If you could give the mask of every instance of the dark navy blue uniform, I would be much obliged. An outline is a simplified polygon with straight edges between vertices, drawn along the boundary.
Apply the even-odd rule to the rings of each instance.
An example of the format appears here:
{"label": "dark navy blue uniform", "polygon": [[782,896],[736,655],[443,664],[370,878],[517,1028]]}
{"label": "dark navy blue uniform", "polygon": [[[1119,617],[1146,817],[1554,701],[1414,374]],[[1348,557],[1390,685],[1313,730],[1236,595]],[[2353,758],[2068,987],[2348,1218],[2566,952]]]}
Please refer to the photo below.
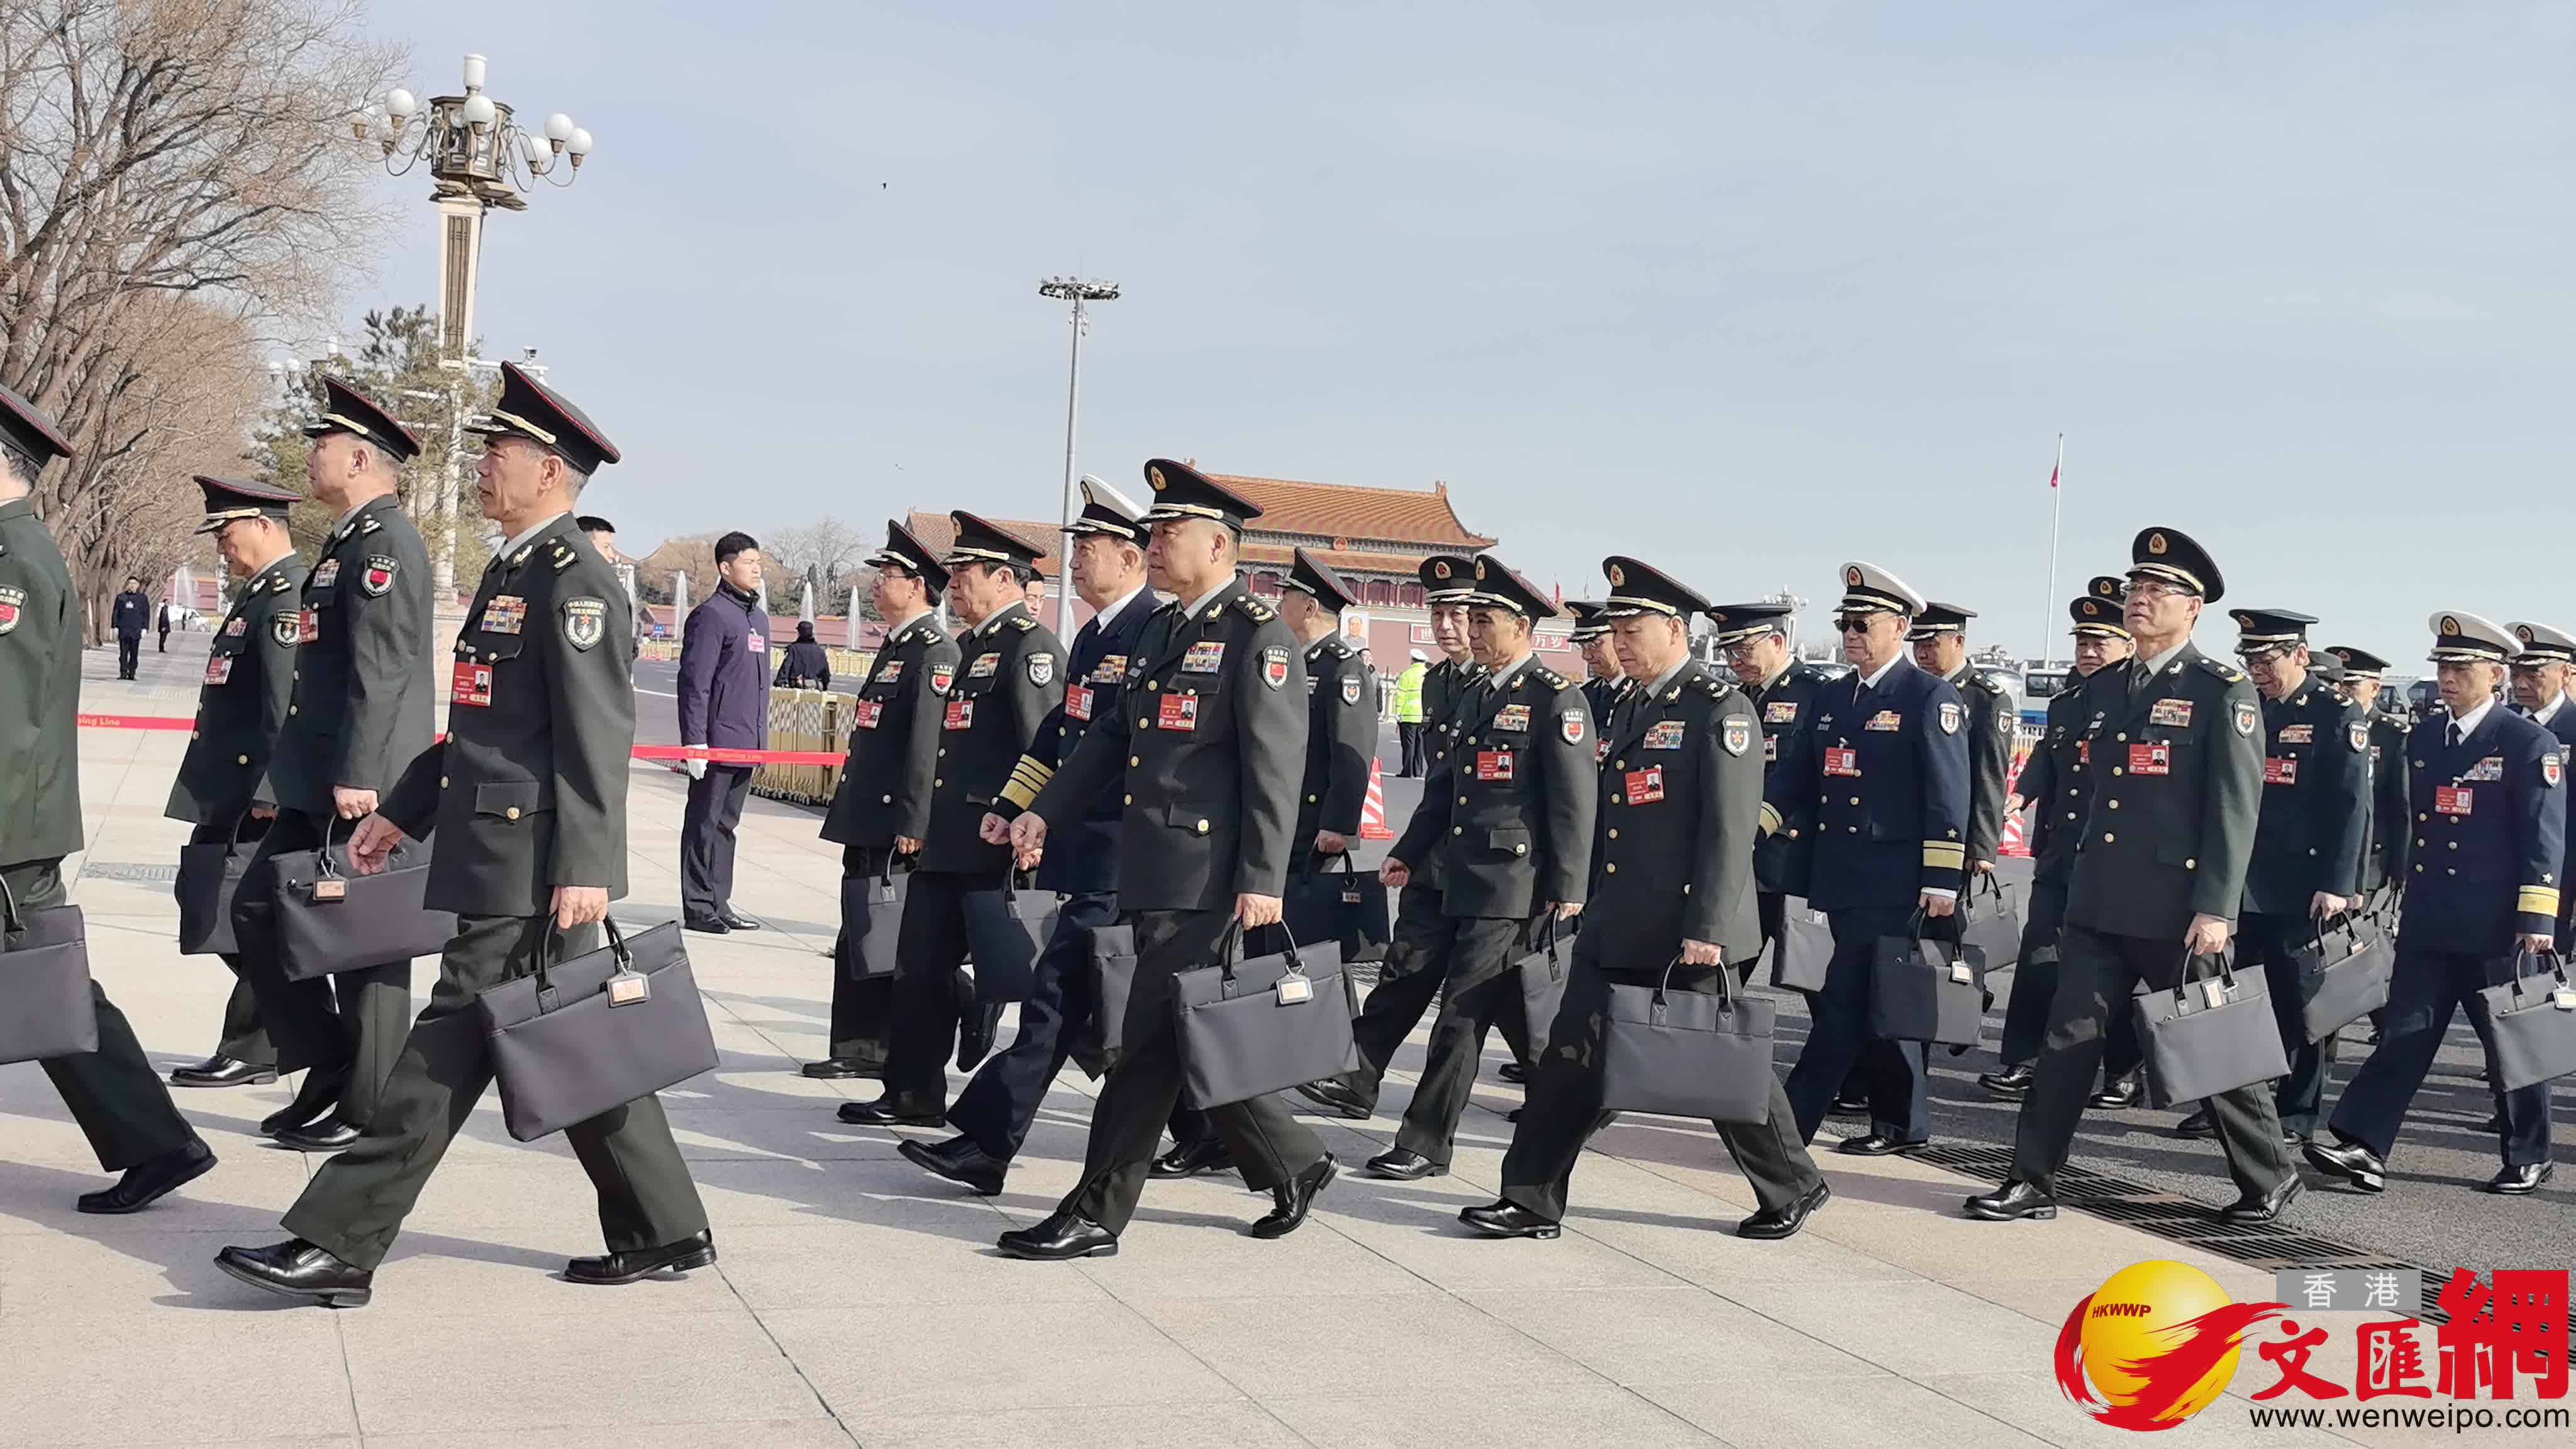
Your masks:
{"label": "dark navy blue uniform", "polygon": [[[2547,730],[2557,742],[2563,760],[2576,759],[2576,710],[2562,697],[2546,711],[2546,719],[2536,715],[2526,715]],[[2563,955],[2570,945],[2571,927],[2570,896],[2562,892],[2558,918],[2557,939],[2559,949]],[[2568,867],[2576,867],[2576,829],[2567,830],[2566,854],[2562,862],[2560,881],[2566,881]],[[2576,802],[2576,792],[2563,792],[2571,802]],[[2570,803],[2571,815],[2576,815],[2576,803]]]}
{"label": "dark navy blue uniform", "polygon": [[2369,815],[2369,726],[2359,710],[2312,678],[2284,699],[2264,698],[2261,705],[2266,748],[2261,805],[2237,932],[2239,966],[2262,968],[2291,1070],[2275,1086],[2276,1109],[2286,1136],[2309,1137],[2318,1123],[2334,1040],[2310,1044],[2303,1024],[2300,973],[2292,952],[2316,936],[2312,899],[2318,892],[2347,897],[2358,895]]}
{"label": "dark navy blue uniform", "polygon": [[1969,811],[1968,713],[1953,686],[1899,657],[1872,686],[1856,674],[1818,690],[1809,726],[1783,736],[1776,774],[1765,784],[1764,829],[1776,834],[1792,812],[1813,802],[1815,850],[1808,900],[1828,916],[1835,944],[1824,990],[1814,1000],[1814,1027],[1786,1084],[1802,1140],[1811,1141],[1837,1088],[1866,1049],[1870,1068],[1872,1134],[1918,1143],[1926,1136],[1923,1044],[1872,1042],[1866,1027],[1877,940],[1906,932],[1924,890],[1960,891]]}
{"label": "dark navy blue uniform", "polygon": [[[2408,744],[2414,826],[2394,978],[2380,1044],[2347,1086],[2330,1122],[2336,1136],[2386,1157],[2456,1010],[2464,1010],[2483,1044],[2489,1029],[2478,992],[2511,976],[2518,935],[2552,933],[2557,929],[2565,853],[2564,751],[2550,731],[2496,702],[2455,745],[2449,712],[2437,709],[2414,729]],[[2500,1095],[2500,1155],[2508,1168],[2546,1162],[2549,1157],[2548,1089],[2543,1085]]]}

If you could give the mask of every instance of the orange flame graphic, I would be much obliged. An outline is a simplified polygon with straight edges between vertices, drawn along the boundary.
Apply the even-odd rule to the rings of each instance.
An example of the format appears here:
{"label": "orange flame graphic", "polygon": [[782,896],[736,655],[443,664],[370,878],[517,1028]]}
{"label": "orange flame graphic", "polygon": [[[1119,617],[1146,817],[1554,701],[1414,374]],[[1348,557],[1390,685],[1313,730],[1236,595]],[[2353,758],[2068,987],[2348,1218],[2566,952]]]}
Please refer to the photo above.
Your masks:
{"label": "orange flame graphic", "polygon": [[2142,1379],[2142,1387],[2126,1403],[2112,1404],[2100,1396],[2085,1368],[2080,1332],[2094,1295],[2087,1295],[2066,1318],[2055,1350],[2057,1384],[2070,1400],[2105,1424],[2141,1432],[2174,1428],[2188,1417],[2173,1415],[2174,1409],[2254,1325],[2285,1310],[2286,1303],[2230,1304],[2155,1332],[2169,1347],[2141,1359],[2107,1366]]}

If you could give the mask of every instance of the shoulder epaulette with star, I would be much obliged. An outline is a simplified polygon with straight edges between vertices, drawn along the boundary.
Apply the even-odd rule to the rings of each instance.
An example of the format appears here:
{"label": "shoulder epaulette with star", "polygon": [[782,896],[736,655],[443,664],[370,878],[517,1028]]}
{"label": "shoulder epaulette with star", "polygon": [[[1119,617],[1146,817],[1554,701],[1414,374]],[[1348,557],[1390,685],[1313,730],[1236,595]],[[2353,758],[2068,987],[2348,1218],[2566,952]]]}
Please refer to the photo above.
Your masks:
{"label": "shoulder epaulette with star", "polygon": [[1257,622],[1267,622],[1276,617],[1275,610],[1258,598],[1247,593],[1236,596],[1236,605],[1240,611]]}
{"label": "shoulder epaulette with star", "polygon": [[1571,682],[1567,677],[1556,672],[1541,663],[1533,667],[1532,676],[1540,685],[1552,691],[1561,692],[1568,688]]}
{"label": "shoulder epaulette with star", "polygon": [[382,525],[373,517],[368,517],[362,521],[358,531],[363,534],[379,531]]}
{"label": "shoulder epaulette with star", "polygon": [[558,541],[553,548],[551,558],[552,567],[559,572],[569,567],[575,559],[575,554],[568,548]]}
{"label": "shoulder epaulette with star", "polygon": [[1325,651],[1338,659],[1348,659],[1354,656],[1356,651],[1346,638],[1338,634],[1327,635],[1324,641]]}
{"label": "shoulder epaulette with star", "polygon": [[1024,614],[1013,616],[1011,622],[1014,628],[1022,632],[1036,628],[1036,621]]}
{"label": "shoulder epaulette with star", "polygon": [[1732,687],[1710,676],[1702,675],[1696,680],[1702,692],[1712,697],[1721,697]]}
{"label": "shoulder epaulette with star", "polygon": [[2231,684],[2245,680],[2249,677],[2240,669],[2219,659],[2203,656],[2198,662],[2209,672],[2226,682]]}

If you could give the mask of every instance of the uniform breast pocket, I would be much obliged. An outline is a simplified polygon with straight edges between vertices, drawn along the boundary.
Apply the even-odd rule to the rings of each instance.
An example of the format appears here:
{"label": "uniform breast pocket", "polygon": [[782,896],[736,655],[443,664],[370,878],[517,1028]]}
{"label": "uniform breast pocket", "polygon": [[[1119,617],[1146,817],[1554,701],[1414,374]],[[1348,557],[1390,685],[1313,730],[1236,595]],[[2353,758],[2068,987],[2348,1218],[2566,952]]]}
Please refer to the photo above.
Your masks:
{"label": "uniform breast pocket", "polygon": [[1531,830],[1522,826],[1487,827],[1483,832],[1483,845],[1486,856],[1498,859],[1525,857],[1529,854],[1532,842]]}
{"label": "uniform breast pocket", "polygon": [[480,818],[514,822],[552,809],[544,785],[534,781],[497,781],[478,783],[474,788],[474,813]]}

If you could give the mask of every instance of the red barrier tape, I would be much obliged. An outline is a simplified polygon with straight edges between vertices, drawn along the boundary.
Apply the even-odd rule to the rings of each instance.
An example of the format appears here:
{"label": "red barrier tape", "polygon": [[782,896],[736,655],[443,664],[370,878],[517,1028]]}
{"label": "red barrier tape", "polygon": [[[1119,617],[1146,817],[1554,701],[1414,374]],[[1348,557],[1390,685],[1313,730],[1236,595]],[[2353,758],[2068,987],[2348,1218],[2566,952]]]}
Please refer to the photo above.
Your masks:
{"label": "red barrier tape", "polygon": [[[835,765],[845,763],[845,755],[837,752],[748,750],[705,747],[655,745],[634,747],[631,758],[648,761],[680,761],[693,758],[728,764]],[[186,717],[130,716],[94,714],[79,714],[76,721],[81,728],[154,731],[191,731],[197,722]]]}

